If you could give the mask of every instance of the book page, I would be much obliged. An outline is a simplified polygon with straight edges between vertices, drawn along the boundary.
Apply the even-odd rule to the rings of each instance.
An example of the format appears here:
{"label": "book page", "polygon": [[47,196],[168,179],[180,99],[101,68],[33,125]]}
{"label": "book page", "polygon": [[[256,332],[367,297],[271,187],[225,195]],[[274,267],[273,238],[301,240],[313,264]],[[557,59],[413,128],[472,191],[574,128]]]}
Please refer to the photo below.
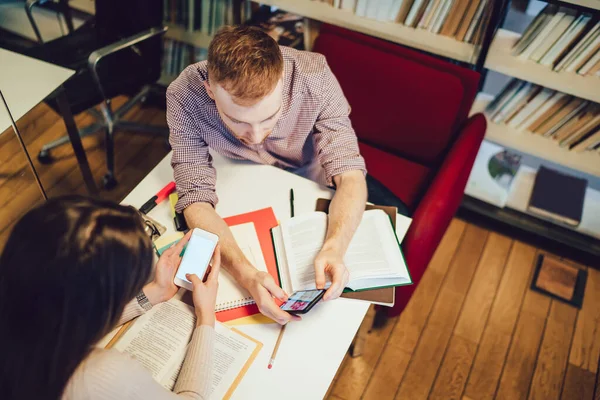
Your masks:
{"label": "book page", "polygon": [[397,240],[388,216],[381,210],[371,210],[365,212],[362,220],[349,246],[344,259],[351,276],[350,281],[367,278],[394,277],[402,275],[403,271],[399,268],[403,263]]}
{"label": "book page", "polygon": [[162,384],[165,378],[171,375],[174,365],[180,364],[185,354],[185,350],[193,333],[196,319],[193,308],[177,300],[172,300],[153,307],[150,311],[139,317],[116,343],[113,348],[134,358],[150,371],[154,379]]}
{"label": "book page", "polygon": [[215,326],[216,336],[214,354],[213,378],[211,388],[210,397],[216,399],[225,399],[230,397],[242,377],[262,346],[263,345],[248,337],[244,336],[237,331],[217,322]]}
{"label": "book page", "polygon": [[[169,391],[173,389],[185,359],[189,342],[193,333],[196,319],[194,309],[181,301],[173,299],[154,307],[147,313],[138,318],[121,338],[116,343],[113,348],[123,353],[128,354],[140,362],[152,375],[155,380]],[[211,387],[211,398],[228,398],[233,392],[263,345],[235,330],[217,322],[215,326],[215,336],[213,373]]]}
{"label": "book page", "polygon": [[[260,271],[267,272],[267,268],[259,241],[254,223],[253,222],[231,226],[230,228],[237,243],[248,260]],[[216,302],[216,311],[219,311],[236,307],[253,302],[248,291],[241,287],[229,273],[225,269],[221,269],[219,280],[219,289]]]}
{"label": "book page", "polygon": [[[365,212],[345,255],[344,262],[350,273],[350,281],[348,287],[356,290],[368,287],[365,280],[386,278],[386,282],[391,278],[398,278],[389,284],[410,283],[410,278],[397,241],[396,236],[387,214],[381,210],[370,210]],[[293,219],[282,224],[282,234],[293,291],[315,289],[314,260],[321,249],[326,235],[327,225],[327,215],[322,213],[315,213]],[[352,285],[353,280],[357,282],[358,286]]]}
{"label": "book page", "polygon": [[327,214],[320,212],[316,212],[296,217],[287,221],[281,225],[284,246],[287,259],[292,289],[294,291],[309,289],[315,289],[314,260],[321,249],[325,239],[327,228],[327,222],[328,218]]}

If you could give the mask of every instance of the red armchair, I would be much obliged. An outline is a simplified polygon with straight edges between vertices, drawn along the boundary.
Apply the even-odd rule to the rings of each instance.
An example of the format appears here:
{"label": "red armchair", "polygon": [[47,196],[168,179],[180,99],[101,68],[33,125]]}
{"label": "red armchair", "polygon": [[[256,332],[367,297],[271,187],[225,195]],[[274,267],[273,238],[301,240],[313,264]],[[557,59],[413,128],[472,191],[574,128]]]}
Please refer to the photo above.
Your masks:
{"label": "red armchair", "polygon": [[415,285],[397,288],[395,305],[390,311],[390,315],[399,315],[410,299],[462,199],[464,189],[486,128],[485,118],[480,114],[467,118],[478,88],[479,73],[407,48],[345,29],[323,24],[313,50],[325,55],[352,108],[351,119],[359,140],[359,145],[370,174],[385,185],[413,210],[413,222],[403,242],[405,257]]}

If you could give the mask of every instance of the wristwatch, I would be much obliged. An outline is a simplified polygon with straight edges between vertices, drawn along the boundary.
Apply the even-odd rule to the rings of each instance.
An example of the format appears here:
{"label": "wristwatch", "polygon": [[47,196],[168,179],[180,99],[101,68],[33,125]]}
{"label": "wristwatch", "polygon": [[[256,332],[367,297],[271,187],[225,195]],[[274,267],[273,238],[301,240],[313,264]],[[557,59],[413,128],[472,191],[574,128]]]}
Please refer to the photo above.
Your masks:
{"label": "wristwatch", "polygon": [[142,289],[136,296],[137,301],[141,308],[145,310],[146,311],[148,311],[152,309],[152,305],[147,298]]}

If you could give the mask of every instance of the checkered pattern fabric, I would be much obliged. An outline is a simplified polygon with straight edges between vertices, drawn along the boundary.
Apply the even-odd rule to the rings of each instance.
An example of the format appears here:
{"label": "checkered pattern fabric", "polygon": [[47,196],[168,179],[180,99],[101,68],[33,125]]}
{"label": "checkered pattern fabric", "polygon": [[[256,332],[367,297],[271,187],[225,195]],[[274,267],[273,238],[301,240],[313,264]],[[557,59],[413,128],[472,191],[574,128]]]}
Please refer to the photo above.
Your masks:
{"label": "checkered pattern fabric", "polygon": [[[170,143],[173,149],[172,164],[179,197],[176,208],[179,213],[192,203],[205,202],[216,205],[218,198],[215,192],[216,175],[209,152],[209,148],[226,157],[253,161],[293,171],[308,166],[314,158],[320,165],[323,171],[317,181],[328,186],[333,186],[333,177],[347,171],[360,170],[366,173],[365,161],[360,154],[356,135],[349,120],[350,107],[337,80],[322,55],[281,47],[284,61],[284,75],[282,113],[271,134],[261,145],[247,145],[236,138],[221,119],[214,101],[210,98],[203,84],[208,78],[206,61],[189,65],[169,87],[167,93],[167,120],[170,130]],[[356,84],[363,84],[357,79]]]}

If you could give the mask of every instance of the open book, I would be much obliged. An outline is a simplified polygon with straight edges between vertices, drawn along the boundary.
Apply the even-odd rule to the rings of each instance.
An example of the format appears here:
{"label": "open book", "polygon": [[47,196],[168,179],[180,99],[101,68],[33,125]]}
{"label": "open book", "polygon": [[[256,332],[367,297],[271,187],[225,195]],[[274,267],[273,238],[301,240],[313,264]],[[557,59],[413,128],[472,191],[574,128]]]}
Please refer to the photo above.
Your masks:
{"label": "open book", "polygon": [[[107,347],[111,347],[136,359],[149,370],[155,380],[168,390],[172,390],[175,384],[186,355],[187,348],[195,327],[196,319],[193,308],[178,300],[172,299],[153,307],[150,311],[133,321],[128,328],[124,328],[124,333],[116,336]],[[214,352],[214,364],[210,398],[226,399],[230,397],[262,347],[261,343],[232,328],[228,327],[217,322],[215,326],[216,336]]]}
{"label": "open book", "polygon": [[[344,262],[350,273],[349,289],[357,291],[382,287],[397,286],[413,284],[396,236],[388,215],[383,210],[366,210],[344,257]],[[315,289],[314,259],[322,248],[326,236],[328,220],[328,215],[323,212],[314,212],[290,219],[272,230],[273,239],[282,288],[290,293],[301,290]]]}

